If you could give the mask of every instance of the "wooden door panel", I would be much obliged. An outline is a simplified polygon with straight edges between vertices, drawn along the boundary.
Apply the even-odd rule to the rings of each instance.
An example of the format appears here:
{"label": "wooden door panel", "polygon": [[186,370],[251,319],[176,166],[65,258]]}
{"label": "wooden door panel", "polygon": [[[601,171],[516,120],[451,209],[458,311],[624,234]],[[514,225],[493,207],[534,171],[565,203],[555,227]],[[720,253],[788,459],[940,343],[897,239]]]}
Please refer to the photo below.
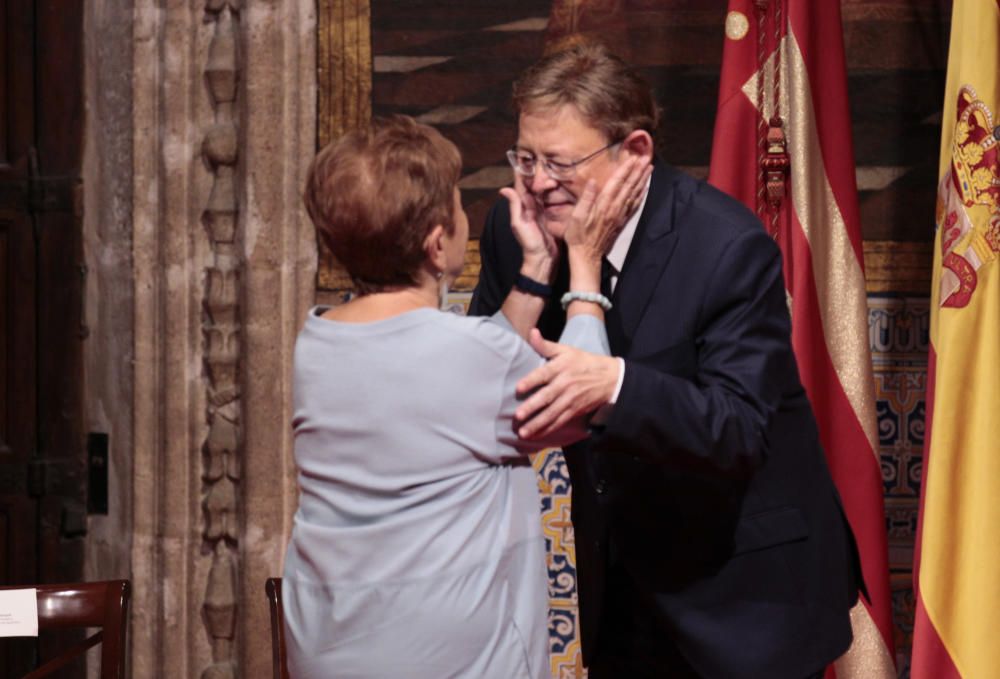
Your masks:
{"label": "wooden door panel", "polygon": [[39,500],[40,532],[39,575],[42,582],[79,577],[82,563],[83,535],[86,529],[86,481],[83,432],[81,415],[82,337],[80,317],[81,259],[78,249],[78,229],[72,212],[60,209],[36,214],[38,259],[36,294],[44,302],[37,309],[37,361],[38,365],[37,432],[38,449],[45,468],[45,495]]}
{"label": "wooden door panel", "polygon": [[12,166],[23,178],[28,170],[28,153],[34,140],[35,120],[33,100],[35,91],[34,56],[34,15],[33,0],[0,0],[0,19],[3,23],[3,30],[0,34],[3,43],[0,53],[3,77],[0,81],[2,88],[0,92],[0,135],[3,139],[0,143],[0,177],[3,177],[3,166]]}
{"label": "wooden door panel", "polygon": [[41,84],[36,99],[37,134],[35,142],[38,152],[40,173],[49,177],[79,176],[82,155],[83,104],[83,44],[81,39],[83,22],[83,2],[79,0],[36,0],[36,82]]}
{"label": "wooden door panel", "polygon": [[[82,428],[81,235],[78,193],[82,155],[83,103],[82,0],[0,0],[0,287],[0,564],[2,583],[20,584],[79,580],[82,574],[83,532],[86,526],[85,452]],[[77,632],[0,644],[0,676],[23,676],[37,656],[47,657],[81,637]],[[83,663],[77,663],[59,676],[83,677]]]}
{"label": "wooden door panel", "polygon": [[0,329],[2,333],[0,340],[0,438],[0,462],[7,463],[15,459],[25,465],[36,444],[35,437],[36,364],[35,357],[36,334],[34,297],[35,283],[35,257],[31,221],[28,215],[0,205]]}
{"label": "wooden door panel", "polygon": [[[31,220],[26,211],[25,183],[8,181],[5,204],[0,206],[0,364],[0,497],[0,546],[3,564],[0,568],[0,581],[4,584],[32,584],[37,582],[38,524],[38,502],[29,493],[28,465],[35,448],[36,365],[35,360],[35,258]],[[0,677],[20,677],[31,669],[38,645],[31,639],[4,639],[0,647]]]}
{"label": "wooden door panel", "polygon": [[37,502],[29,495],[28,480],[29,462],[36,448],[36,374],[35,265],[34,244],[30,217],[23,210],[19,215],[15,205],[0,206],[0,349],[0,376],[0,482],[0,502],[4,506],[8,520],[4,559],[8,564],[1,582],[5,584],[35,583],[37,574],[35,533],[37,529]]}
{"label": "wooden door panel", "polygon": [[39,505],[39,577],[43,582],[81,578],[86,515],[85,437],[82,428],[82,342],[84,338],[81,322],[83,278],[79,200],[83,115],[82,0],[36,0],[36,81],[40,85],[35,101],[37,126],[35,144],[38,156],[38,172],[32,205],[37,247],[37,430],[38,454],[45,467],[45,493]]}
{"label": "wooden door panel", "polygon": [[0,167],[8,164],[7,153],[8,125],[7,117],[8,81],[7,75],[8,59],[6,47],[8,30],[7,7],[7,0],[0,0],[0,34],[3,38],[5,49],[0,49]]}
{"label": "wooden door panel", "polygon": [[[7,412],[8,391],[6,387],[9,378],[8,359],[8,347],[11,328],[8,322],[7,303],[9,299],[7,290],[9,225],[0,222],[0,306],[0,365],[0,397],[0,463],[4,462],[4,457],[11,451],[8,443],[9,431]],[[4,492],[0,485],[0,495]]]}

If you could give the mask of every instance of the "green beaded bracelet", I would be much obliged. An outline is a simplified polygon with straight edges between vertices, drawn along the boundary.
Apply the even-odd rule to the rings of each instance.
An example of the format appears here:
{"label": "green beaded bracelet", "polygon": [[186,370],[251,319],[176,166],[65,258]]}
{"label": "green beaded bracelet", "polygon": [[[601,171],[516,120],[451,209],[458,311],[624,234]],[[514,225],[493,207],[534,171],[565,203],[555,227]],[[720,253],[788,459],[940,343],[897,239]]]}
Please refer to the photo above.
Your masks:
{"label": "green beaded bracelet", "polygon": [[609,299],[602,294],[594,292],[577,292],[571,291],[564,294],[560,300],[562,307],[565,310],[572,301],[583,301],[598,304],[605,312],[610,311],[613,305]]}

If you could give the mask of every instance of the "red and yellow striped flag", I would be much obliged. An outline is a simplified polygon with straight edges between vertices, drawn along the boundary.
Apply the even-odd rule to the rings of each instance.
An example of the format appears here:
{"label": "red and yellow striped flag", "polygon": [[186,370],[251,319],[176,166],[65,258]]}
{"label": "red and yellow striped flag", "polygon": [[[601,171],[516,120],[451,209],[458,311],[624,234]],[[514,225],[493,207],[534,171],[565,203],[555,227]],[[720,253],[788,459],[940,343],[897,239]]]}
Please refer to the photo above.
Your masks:
{"label": "red and yellow striped flag", "polygon": [[855,639],[850,651],[835,665],[838,678],[874,679],[895,677],[883,494],[876,423],[875,392],[868,336],[868,315],[839,3],[808,0],[730,0],[709,181],[755,210],[782,249],[786,290],[792,317],[792,341],[803,382],[815,411],[827,459],[857,541],[871,604],[862,600],[851,614]]}
{"label": "red and yellow striped flag", "polygon": [[1000,676],[1000,647],[995,636],[1000,628],[1000,543],[996,537],[1000,522],[1000,242],[1000,0],[954,0],[943,119],[931,304],[930,346],[922,493],[915,573],[917,599],[911,676],[915,679],[984,679]]}

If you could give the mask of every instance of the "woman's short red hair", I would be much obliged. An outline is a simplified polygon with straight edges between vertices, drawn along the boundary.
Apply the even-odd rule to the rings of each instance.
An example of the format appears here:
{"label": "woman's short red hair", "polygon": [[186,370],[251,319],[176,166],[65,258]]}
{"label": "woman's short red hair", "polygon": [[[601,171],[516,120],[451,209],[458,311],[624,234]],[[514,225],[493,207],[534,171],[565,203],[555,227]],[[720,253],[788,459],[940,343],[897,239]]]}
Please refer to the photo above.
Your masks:
{"label": "woman's short red hair", "polygon": [[456,146],[432,128],[402,115],[373,121],[369,129],[350,131],[318,152],[309,170],[304,198],[307,210],[325,244],[346,269],[360,294],[416,284],[418,272],[424,261],[423,241],[433,227],[441,223],[451,234],[453,228],[454,193],[461,173],[461,158]]}

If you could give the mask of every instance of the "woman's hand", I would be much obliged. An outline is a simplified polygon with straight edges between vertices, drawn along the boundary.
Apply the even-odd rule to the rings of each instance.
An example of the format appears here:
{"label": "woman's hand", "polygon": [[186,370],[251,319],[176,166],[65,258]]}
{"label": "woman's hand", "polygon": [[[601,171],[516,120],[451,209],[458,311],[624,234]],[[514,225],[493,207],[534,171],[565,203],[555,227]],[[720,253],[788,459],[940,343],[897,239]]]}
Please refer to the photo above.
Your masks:
{"label": "woman's hand", "polygon": [[554,238],[537,219],[537,209],[535,201],[525,190],[521,177],[515,174],[515,184],[513,188],[508,187],[500,190],[501,195],[509,201],[512,231],[522,250],[523,256],[522,273],[542,282],[550,282],[559,254],[558,246]]}
{"label": "woman's hand", "polygon": [[580,198],[574,208],[564,238],[570,252],[575,252],[587,261],[599,263],[601,259],[610,249],[631,215],[639,205],[648,179],[652,171],[649,157],[631,156],[618,166],[599,193],[593,180],[588,181]]}

